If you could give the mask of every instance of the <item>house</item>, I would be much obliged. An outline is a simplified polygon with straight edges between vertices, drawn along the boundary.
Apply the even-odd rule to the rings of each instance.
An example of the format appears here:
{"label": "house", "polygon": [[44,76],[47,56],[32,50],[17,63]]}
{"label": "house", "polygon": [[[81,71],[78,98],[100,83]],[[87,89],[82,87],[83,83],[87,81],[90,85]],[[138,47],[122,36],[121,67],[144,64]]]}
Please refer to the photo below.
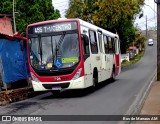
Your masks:
{"label": "house", "polygon": [[27,59],[28,60],[27,56],[26,45],[26,38],[20,36],[20,33],[16,32],[18,33],[13,34],[12,27],[11,19],[12,15],[0,14],[0,71],[1,75],[0,79],[0,90],[2,86],[5,89],[12,89],[22,87],[27,85],[27,79],[30,77],[28,65]]}

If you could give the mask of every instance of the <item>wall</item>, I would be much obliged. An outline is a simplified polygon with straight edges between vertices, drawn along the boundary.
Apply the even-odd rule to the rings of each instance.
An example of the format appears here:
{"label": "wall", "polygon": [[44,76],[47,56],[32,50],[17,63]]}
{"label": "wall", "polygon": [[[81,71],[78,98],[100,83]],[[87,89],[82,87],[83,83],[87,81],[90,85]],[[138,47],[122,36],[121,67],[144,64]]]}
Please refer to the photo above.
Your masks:
{"label": "wall", "polygon": [[4,18],[0,18],[0,33],[8,35],[13,35],[12,27],[11,20],[11,19],[7,17],[2,17]]}

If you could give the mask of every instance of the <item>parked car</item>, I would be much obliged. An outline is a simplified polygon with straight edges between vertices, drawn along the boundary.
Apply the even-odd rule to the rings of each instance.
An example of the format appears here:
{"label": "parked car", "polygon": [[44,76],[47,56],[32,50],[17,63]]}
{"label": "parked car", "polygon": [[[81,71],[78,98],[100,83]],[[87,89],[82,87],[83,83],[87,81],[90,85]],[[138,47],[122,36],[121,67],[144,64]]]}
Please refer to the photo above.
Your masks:
{"label": "parked car", "polygon": [[153,39],[149,39],[148,42],[148,46],[153,46],[154,42],[153,43]]}

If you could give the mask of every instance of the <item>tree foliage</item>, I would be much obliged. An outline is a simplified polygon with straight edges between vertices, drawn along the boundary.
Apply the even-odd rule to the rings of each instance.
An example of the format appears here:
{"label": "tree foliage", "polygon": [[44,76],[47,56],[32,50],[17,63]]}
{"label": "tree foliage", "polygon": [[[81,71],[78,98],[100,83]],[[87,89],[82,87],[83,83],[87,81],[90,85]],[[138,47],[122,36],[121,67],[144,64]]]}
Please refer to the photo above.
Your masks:
{"label": "tree foliage", "polygon": [[[33,23],[41,21],[49,20],[54,19],[56,19],[60,17],[60,14],[58,10],[54,10],[54,7],[52,5],[52,0],[15,0],[15,11],[18,12],[14,15],[16,15],[16,21],[17,31],[24,32],[25,32],[27,25]],[[0,13],[3,14],[12,14],[13,7],[13,1],[11,0],[1,0],[0,3]]]}
{"label": "tree foliage", "polygon": [[145,43],[146,39],[145,37],[140,34],[142,33],[136,33],[135,36],[134,45],[138,47],[140,50],[141,52],[141,49],[145,47]]}
{"label": "tree foliage", "polygon": [[81,0],[70,0],[69,8],[66,12],[66,17],[71,18],[80,18],[87,21],[91,22],[91,21],[96,25],[113,32],[116,33],[116,31],[119,35],[122,42],[122,52],[125,52],[126,48],[128,47],[129,43],[133,41],[135,37],[135,32],[136,30],[134,26],[133,25],[134,18],[136,14],[137,14],[141,11],[140,7],[144,4],[144,0],[84,0],[84,2]]}

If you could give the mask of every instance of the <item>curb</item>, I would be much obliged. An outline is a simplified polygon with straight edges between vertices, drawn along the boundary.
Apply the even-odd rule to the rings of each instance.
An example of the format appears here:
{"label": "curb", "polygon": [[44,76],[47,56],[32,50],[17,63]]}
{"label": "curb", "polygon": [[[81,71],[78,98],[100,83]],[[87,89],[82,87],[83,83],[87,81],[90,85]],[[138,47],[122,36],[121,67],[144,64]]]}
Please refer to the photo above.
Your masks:
{"label": "curb", "polygon": [[[148,95],[153,84],[156,80],[157,76],[156,75],[156,69],[153,74],[149,79],[148,82],[150,83],[146,83],[139,93],[138,94],[138,95],[135,99],[132,104],[129,108],[129,110],[124,114],[127,115],[139,115],[139,113],[140,113],[143,106]],[[135,124],[136,121],[129,121],[121,123],[122,124]]]}

